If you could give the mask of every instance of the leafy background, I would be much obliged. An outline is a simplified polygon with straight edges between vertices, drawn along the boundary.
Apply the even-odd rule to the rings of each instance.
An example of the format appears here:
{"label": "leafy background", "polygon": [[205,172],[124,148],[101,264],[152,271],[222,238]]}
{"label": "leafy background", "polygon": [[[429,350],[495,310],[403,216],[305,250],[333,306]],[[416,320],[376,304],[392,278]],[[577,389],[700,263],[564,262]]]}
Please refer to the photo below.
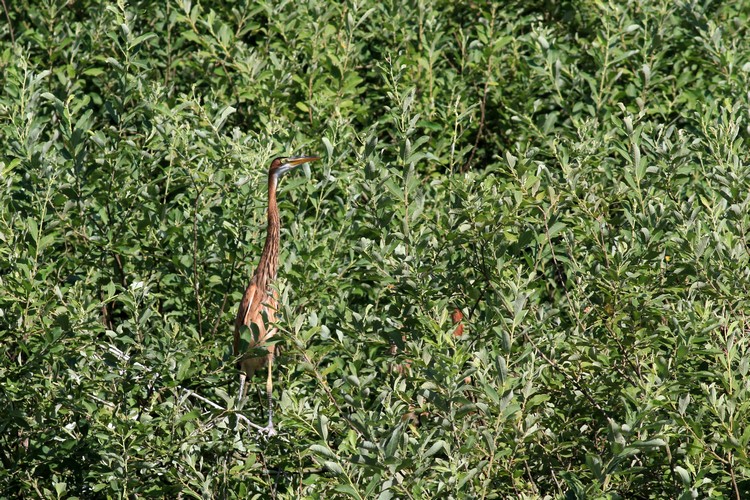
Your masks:
{"label": "leafy background", "polygon": [[[749,116],[750,37],[747,2],[700,0],[517,2],[392,1],[122,2],[4,2],[0,25],[0,398],[0,496],[45,498],[426,497],[539,498],[746,498],[750,493],[750,329],[748,317],[750,198]],[[254,396],[239,410],[234,401],[238,380],[230,350],[233,313],[263,246],[266,169],[273,156],[317,153],[325,159],[285,179],[281,187],[282,247],[280,275],[282,355],[275,370],[278,436],[264,441],[242,419],[262,423],[266,411]],[[457,337],[451,316],[456,307],[463,313],[463,335]]]}

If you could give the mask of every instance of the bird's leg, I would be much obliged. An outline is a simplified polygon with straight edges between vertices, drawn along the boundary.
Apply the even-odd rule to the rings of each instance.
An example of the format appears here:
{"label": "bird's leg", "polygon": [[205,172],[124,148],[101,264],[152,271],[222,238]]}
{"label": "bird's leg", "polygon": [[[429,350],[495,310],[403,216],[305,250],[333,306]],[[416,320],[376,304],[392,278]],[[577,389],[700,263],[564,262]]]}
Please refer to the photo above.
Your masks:
{"label": "bird's leg", "polygon": [[237,407],[239,410],[242,406],[243,400],[244,387],[245,388],[246,375],[244,371],[240,371],[240,377],[239,390],[237,402]]}
{"label": "bird's leg", "polygon": [[265,419],[265,411],[263,407],[263,397],[262,388],[258,385],[257,384],[255,388],[256,390],[256,395],[257,401],[260,411],[261,416]]}
{"label": "bird's leg", "polygon": [[262,430],[267,433],[268,436],[273,436],[277,434],[276,430],[274,429],[273,422],[273,400],[272,391],[273,387],[272,376],[272,366],[274,357],[273,353],[268,353],[268,369],[267,382],[266,386],[268,399],[268,423],[267,427]]}

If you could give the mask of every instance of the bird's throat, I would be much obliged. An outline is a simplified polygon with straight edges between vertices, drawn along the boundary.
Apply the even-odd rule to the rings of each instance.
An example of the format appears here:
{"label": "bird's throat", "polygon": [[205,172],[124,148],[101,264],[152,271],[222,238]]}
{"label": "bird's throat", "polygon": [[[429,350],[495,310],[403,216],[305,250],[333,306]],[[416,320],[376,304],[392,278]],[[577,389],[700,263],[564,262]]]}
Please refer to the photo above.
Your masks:
{"label": "bird's throat", "polygon": [[276,198],[276,193],[277,181],[275,176],[269,176],[268,207],[267,217],[268,219],[266,240],[260,260],[253,277],[260,289],[267,290],[270,284],[276,277],[278,265],[278,257],[280,237],[280,218]]}

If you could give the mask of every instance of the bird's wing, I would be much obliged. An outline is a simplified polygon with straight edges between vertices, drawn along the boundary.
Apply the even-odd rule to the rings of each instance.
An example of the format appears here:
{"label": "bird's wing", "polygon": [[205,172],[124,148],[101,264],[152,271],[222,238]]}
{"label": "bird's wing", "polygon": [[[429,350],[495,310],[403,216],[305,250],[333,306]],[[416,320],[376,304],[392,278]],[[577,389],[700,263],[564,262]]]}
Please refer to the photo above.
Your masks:
{"label": "bird's wing", "polygon": [[240,331],[243,325],[249,326],[253,323],[257,325],[259,334],[257,342],[251,342],[250,348],[258,344],[262,344],[265,339],[272,337],[275,333],[277,329],[266,330],[266,322],[271,323],[275,322],[276,297],[276,293],[264,293],[255,283],[251,282],[244,293],[235,322],[234,343],[234,354],[239,356],[240,338]]}
{"label": "bird's wing", "polygon": [[[249,325],[251,323],[252,315],[252,311],[256,302],[256,298],[258,289],[253,282],[247,288],[243,295],[235,321],[234,342],[233,346],[235,355],[242,354],[239,352],[240,342],[240,330],[243,325]],[[257,326],[261,327],[262,323]]]}

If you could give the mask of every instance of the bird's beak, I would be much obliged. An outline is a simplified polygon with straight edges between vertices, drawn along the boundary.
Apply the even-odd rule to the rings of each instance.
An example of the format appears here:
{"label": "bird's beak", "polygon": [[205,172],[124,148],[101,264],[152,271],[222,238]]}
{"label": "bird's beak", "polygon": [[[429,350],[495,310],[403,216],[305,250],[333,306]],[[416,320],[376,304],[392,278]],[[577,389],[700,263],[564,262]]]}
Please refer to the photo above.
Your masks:
{"label": "bird's beak", "polygon": [[297,157],[292,157],[287,159],[287,163],[290,167],[294,167],[310,162],[315,161],[321,159],[317,156],[299,156]]}
{"label": "bird's beak", "polygon": [[298,156],[296,157],[291,157],[287,158],[287,161],[276,170],[276,174],[279,178],[284,175],[293,169],[300,165],[320,159],[320,157],[314,156]]}

